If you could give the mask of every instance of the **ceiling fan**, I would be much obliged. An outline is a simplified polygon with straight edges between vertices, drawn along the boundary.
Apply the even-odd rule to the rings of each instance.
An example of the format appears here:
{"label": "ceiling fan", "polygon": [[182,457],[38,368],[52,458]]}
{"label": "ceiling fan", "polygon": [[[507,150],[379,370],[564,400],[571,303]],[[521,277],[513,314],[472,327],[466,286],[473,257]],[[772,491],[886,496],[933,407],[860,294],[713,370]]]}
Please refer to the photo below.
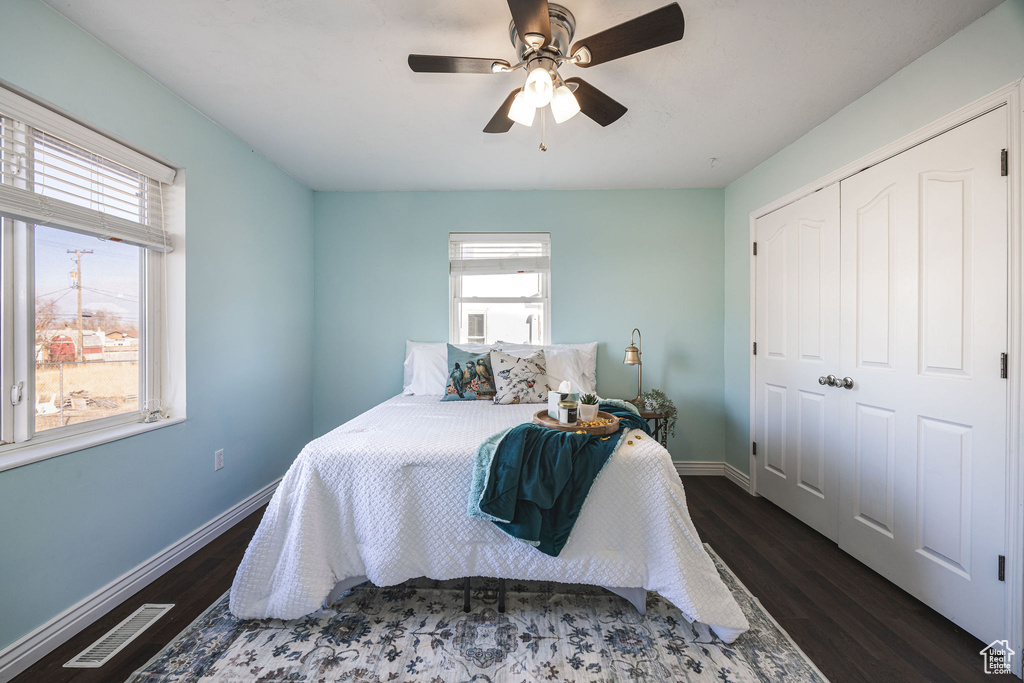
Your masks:
{"label": "ceiling fan", "polygon": [[531,127],[537,110],[549,105],[555,122],[562,123],[581,111],[603,127],[615,122],[627,111],[626,107],[578,77],[562,78],[557,69],[567,63],[586,68],[680,40],[684,32],[684,17],[679,5],[674,3],[578,41],[569,48],[575,33],[575,18],[566,7],[543,0],[507,0],[512,16],[508,33],[519,57],[516,65],[501,59],[410,54],[407,61],[414,72],[441,73],[508,73],[521,69],[528,71],[525,85],[511,92],[483,130],[487,133],[506,133],[516,123]]}

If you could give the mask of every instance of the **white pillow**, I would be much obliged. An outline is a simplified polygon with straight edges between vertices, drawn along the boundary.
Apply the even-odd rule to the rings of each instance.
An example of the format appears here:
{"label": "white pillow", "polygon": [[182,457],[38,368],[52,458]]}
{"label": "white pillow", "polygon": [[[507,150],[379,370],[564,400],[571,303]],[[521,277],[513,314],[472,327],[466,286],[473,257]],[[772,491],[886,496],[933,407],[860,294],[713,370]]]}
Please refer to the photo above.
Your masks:
{"label": "white pillow", "polygon": [[564,380],[568,380],[572,385],[572,390],[581,394],[594,393],[596,389],[596,382],[591,378],[595,375],[586,369],[583,359],[579,351],[568,349],[551,348],[545,348],[545,353],[548,365],[549,375],[556,386]]}
{"label": "white pillow", "polygon": [[404,365],[408,379],[403,391],[403,395],[443,395],[446,378],[447,349],[444,343],[437,344],[430,343],[414,345],[410,350],[409,355]]}
{"label": "white pillow", "polygon": [[[430,343],[407,341],[406,359],[404,363],[404,376],[403,395],[444,395],[448,377],[447,364],[447,342]],[[459,349],[472,353],[482,353],[490,350],[490,346],[477,344],[456,345]]]}
{"label": "white pillow", "polygon": [[573,386],[573,391],[581,393],[596,393],[597,376],[596,371],[598,343],[576,344],[535,345],[510,343],[499,341],[493,346],[504,352],[524,352],[540,349],[544,351],[549,376],[556,385],[564,380],[569,380]]}
{"label": "white pillow", "polygon": [[412,352],[415,347],[424,346],[432,344],[427,342],[416,342],[407,340],[406,345],[405,359],[403,366],[404,371],[403,375],[403,395],[412,395],[409,391],[409,387],[412,381],[413,373],[413,366],[410,360]]}

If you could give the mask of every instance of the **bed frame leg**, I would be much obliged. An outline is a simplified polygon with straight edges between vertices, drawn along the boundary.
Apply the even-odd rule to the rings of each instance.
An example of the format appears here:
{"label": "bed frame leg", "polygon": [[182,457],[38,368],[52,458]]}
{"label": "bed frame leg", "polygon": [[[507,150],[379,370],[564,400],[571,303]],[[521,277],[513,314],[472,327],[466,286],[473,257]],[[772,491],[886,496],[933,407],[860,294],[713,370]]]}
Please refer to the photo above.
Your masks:
{"label": "bed frame leg", "polygon": [[464,598],[463,611],[467,613],[471,611],[471,600],[470,596],[471,588],[471,580],[468,576],[464,578]]}
{"label": "bed frame leg", "polygon": [[499,577],[498,582],[498,613],[505,613],[505,600],[506,588],[505,579]]}

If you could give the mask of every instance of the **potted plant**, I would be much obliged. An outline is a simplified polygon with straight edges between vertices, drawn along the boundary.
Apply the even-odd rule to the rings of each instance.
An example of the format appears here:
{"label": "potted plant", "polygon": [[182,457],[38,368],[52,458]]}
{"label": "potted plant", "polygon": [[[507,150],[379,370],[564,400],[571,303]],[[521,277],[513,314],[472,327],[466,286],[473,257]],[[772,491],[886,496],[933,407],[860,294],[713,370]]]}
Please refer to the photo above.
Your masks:
{"label": "potted plant", "polygon": [[596,420],[599,408],[598,401],[596,394],[584,394],[580,397],[579,416],[580,420],[587,422]]}
{"label": "potted plant", "polygon": [[663,392],[657,389],[653,389],[642,393],[637,407],[642,410],[658,413],[665,415],[665,422],[664,429],[666,434],[670,437],[674,435],[674,430],[677,419],[677,411],[671,399]]}

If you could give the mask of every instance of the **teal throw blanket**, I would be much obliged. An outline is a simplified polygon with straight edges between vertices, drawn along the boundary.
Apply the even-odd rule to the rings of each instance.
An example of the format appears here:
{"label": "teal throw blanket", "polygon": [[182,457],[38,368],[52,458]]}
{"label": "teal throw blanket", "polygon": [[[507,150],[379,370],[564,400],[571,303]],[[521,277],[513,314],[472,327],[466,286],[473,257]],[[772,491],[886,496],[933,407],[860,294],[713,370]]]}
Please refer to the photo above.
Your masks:
{"label": "teal throw blanket", "polygon": [[633,429],[640,429],[650,435],[648,424],[631,404],[616,400],[601,401],[600,410],[620,418],[620,431],[603,437],[555,431],[530,423],[522,424],[489,437],[478,450],[468,509],[469,515],[490,520],[506,533],[536,547],[545,554],[557,557],[567,541],[593,483],[619,444],[624,434]]}

